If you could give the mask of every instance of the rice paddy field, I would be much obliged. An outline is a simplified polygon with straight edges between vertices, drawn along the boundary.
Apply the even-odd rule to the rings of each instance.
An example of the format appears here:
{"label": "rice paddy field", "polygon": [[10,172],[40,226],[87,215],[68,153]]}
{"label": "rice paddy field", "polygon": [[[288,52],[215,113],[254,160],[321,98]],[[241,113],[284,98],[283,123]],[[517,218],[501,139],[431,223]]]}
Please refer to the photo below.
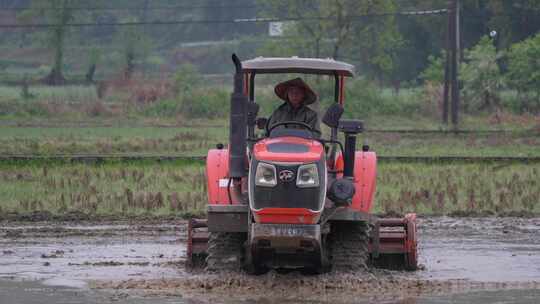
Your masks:
{"label": "rice paddy field", "polygon": [[93,215],[105,215],[128,216],[146,214],[155,216],[170,215],[181,215],[185,216],[202,211],[206,204],[206,186],[203,163],[188,164],[184,162],[170,163],[165,165],[153,163],[112,163],[101,165],[49,163],[38,162],[33,164],[4,164],[0,166],[0,178],[2,182],[0,189],[2,214],[17,213],[27,214],[36,211],[47,211],[53,214],[66,214],[77,212]]}
{"label": "rice paddy field", "polygon": [[[0,156],[5,157],[0,162],[0,217],[46,212],[56,215],[82,213],[95,216],[186,216],[205,213],[206,189],[203,162],[168,161],[159,163],[150,161],[126,162],[109,161],[98,164],[72,163],[40,160],[20,162],[6,160],[8,156],[107,155],[203,156],[218,143],[227,144],[229,129],[226,114],[210,118],[186,117],[172,97],[167,83],[110,83],[104,93],[94,86],[30,87],[25,97],[21,87],[0,87]],[[539,214],[540,210],[539,164],[499,163],[405,163],[381,161],[378,174],[379,184],[375,209],[377,213],[404,213],[414,211],[423,214]],[[357,150],[365,143],[380,156],[540,157],[540,116],[529,114],[489,113],[462,116],[460,130],[482,131],[456,133],[448,132],[451,126],[441,125],[432,104],[426,105],[416,100],[419,92],[403,90],[398,100],[408,101],[406,106],[419,110],[405,113],[365,113],[357,106],[358,118],[363,119],[367,131],[359,137]],[[264,103],[262,116],[272,108],[273,98],[263,94],[258,99]],[[396,96],[388,90],[381,93],[388,106]],[[221,100],[208,104],[228,106],[228,101],[217,95]],[[408,130],[431,130],[436,132],[401,132]]]}
{"label": "rice paddy field", "polygon": [[[43,212],[54,215],[81,213],[91,216],[165,216],[184,217],[203,214],[206,203],[206,185],[203,162],[188,163],[184,161],[128,163],[110,162],[99,164],[72,164],[59,162],[51,163],[37,161],[32,163],[5,163],[0,166],[0,179],[1,215],[8,218]],[[540,164],[533,165],[517,164],[407,164],[390,162],[379,164],[375,212],[381,214],[403,214],[409,212],[416,212],[422,215],[530,215],[540,213]]]}
{"label": "rice paddy field", "polygon": [[[202,155],[218,143],[228,143],[228,124],[226,110],[211,118],[186,117],[183,108],[206,102],[213,108],[228,109],[228,89],[221,86],[210,87],[203,90],[221,92],[208,97],[207,100],[180,100],[172,96],[171,82],[145,79],[129,82],[109,81],[101,90],[99,85],[71,85],[60,87],[30,86],[25,98],[22,87],[0,86],[0,155],[103,154],[133,153],[146,154]],[[540,156],[540,116],[531,114],[518,115],[505,112],[462,114],[459,129],[464,130],[487,131],[507,130],[515,133],[365,133],[358,142],[359,146],[366,142],[382,156],[392,156]],[[422,100],[421,89],[403,89],[398,96],[386,88],[380,92],[380,98],[388,107],[388,113],[370,112],[366,109],[374,105],[358,100],[348,101],[355,106],[345,114],[365,121],[365,130],[431,130],[448,131],[453,127],[441,124],[433,101]],[[266,116],[279,104],[269,87],[262,87],[262,93],[257,96],[262,107],[260,115]],[[395,110],[399,107],[408,110],[404,112]]]}
{"label": "rice paddy field", "polygon": [[0,154],[9,155],[22,155],[83,154],[144,153],[190,155],[204,155],[209,148],[220,142],[225,144],[228,137],[226,128],[206,127],[195,128],[191,127],[165,128],[155,127],[90,127],[86,128],[65,126],[61,127],[44,128],[34,127],[10,127],[0,128]]}
{"label": "rice paddy field", "polygon": [[[194,122],[192,126],[167,127],[145,126],[78,127],[67,124],[63,127],[20,127],[8,126],[0,127],[0,155],[46,155],[69,154],[139,154],[197,156],[204,156],[209,149],[214,147],[219,143],[228,144],[228,126],[221,121],[215,122],[207,121],[205,122]],[[359,137],[358,148],[366,142],[372,149],[382,156],[505,156],[536,157],[540,156],[540,133],[531,129],[531,132],[471,134],[435,133],[366,133]]]}

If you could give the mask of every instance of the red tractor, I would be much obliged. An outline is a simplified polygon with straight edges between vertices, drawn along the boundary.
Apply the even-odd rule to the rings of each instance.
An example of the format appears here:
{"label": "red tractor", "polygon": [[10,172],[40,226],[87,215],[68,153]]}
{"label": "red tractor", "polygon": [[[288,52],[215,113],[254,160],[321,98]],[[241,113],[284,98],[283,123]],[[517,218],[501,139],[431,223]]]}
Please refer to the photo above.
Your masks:
{"label": "red tractor", "polygon": [[[409,214],[401,219],[379,219],[371,214],[376,184],[377,155],[364,145],[361,151],[356,151],[356,136],[364,129],[360,120],[341,119],[344,101],[344,79],[354,75],[354,67],[346,63],[329,59],[287,58],[258,58],[242,62],[233,54],[236,70],[230,108],[230,136],[228,149],[221,145],[209,151],[206,160],[206,173],[208,185],[207,220],[190,220],[188,230],[187,256],[190,264],[203,263],[207,270],[213,271],[245,269],[252,273],[260,273],[272,268],[299,268],[320,273],[331,269],[356,271],[364,269],[369,265],[415,270],[417,266],[416,214]],[[266,119],[257,117],[259,106],[255,102],[255,76],[267,73],[296,73],[334,76],[335,84],[335,102],[328,110],[322,120],[331,130],[329,138],[323,139],[313,135],[309,125],[294,121],[282,122],[268,128]],[[265,131],[262,136],[256,137],[255,126]],[[338,132],[343,132],[344,143],[338,141]]]}

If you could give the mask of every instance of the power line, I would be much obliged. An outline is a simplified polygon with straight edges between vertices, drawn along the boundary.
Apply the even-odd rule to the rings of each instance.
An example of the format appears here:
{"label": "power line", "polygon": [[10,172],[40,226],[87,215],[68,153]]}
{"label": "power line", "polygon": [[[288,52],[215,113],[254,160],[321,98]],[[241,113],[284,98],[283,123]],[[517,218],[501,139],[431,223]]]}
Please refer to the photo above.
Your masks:
{"label": "power line", "polygon": [[[165,21],[139,22],[119,22],[97,23],[68,23],[61,26],[77,27],[100,26],[137,26],[141,25],[150,26],[169,25],[192,24],[211,24],[244,23],[258,23],[279,22],[300,21],[305,20],[312,21],[335,20],[335,17],[294,17],[296,18],[287,17],[285,18],[242,18],[223,20],[214,19],[200,20],[187,20]],[[342,19],[344,20],[357,21],[365,18],[376,17],[403,16],[414,16],[435,15],[446,14],[447,10],[445,9],[439,9],[441,10],[419,11],[415,11],[384,13],[374,13],[349,16]],[[0,28],[47,28],[60,26],[58,24],[44,23],[40,23],[38,24],[0,24]]]}
{"label": "power line", "polygon": [[[215,19],[199,20],[182,20],[162,21],[140,22],[115,22],[93,23],[71,23],[65,24],[62,26],[75,27],[92,27],[115,26],[141,26],[139,25],[150,26],[177,25],[188,24],[227,24],[250,23],[286,22],[293,21],[313,21],[336,20],[332,17],[287,17],[283,18],[241,18],[222,20]],[[448,9],[439,9],[437,10],[413,11],[364,14],[351,16],[341,19],[343,20],[358,21],[365,18],[378,17],[386,17],[393,16],[397,17],[437,15],[447,14]],[[44,28],[57,27],[59,24],[45,23],[37,23],[35,24],[0,24],[0,28]],[[529,16],[532,14],[514,13],[509,13],[505,14],[490,14],[490,16]],[[469,13],[465,13],[464,16],[470,17],[479,15]]]}
{"label": "power line", "polygon": [[488,12],[484,13],[463,12],[462,11],[461,15],[467,17],[474,17],[478,18],[491,17],[500,17],[498,16],[507,17],[515,17],[540,16],[540,10],[536,11],[532,11],[523,12],[525,11],[520,12],[510,13],[497,13],[493,14]]}
{"label": "power line", "polygon": [[[28,10],[32,11],[43,10],[64,10],[62,9],[77,11],[127,11],[132,10],[136,11],[145,10],[160,10],[183,9],[228,9],[226,8],[237,9],[262,8],[266,5],[253,5],[247,4],[245,5],[174,5],[152,6],[148,7],[136,6],[112,6],[108,7],[104,6],[78,6],[56,7],[45,6],[43,7],[26,6],[6,7],[0,7],[0,10],[11,11],[23,11]],[[426,13],[431,11],[422,11]]]}
{"label": "power line", "polygon": [[92,11],[96,11],[109,10],[113,11],[118,10],[154,10],[189,9],[225,9],[229,8],[234,9],[241,9],[258,8],[262,6],[250,5],[232,5],[228,6],[220,5],[214,6],[210,5],[190,6],[186,6],[176,5],[174,6],[166,6],[140,7],[10,7],[1,7],[0,10],[13,11],[23,11],[28,10],[32,11],[37,10],[62,10],[64,9],[69,10]]}
{"label": "power line", "polygon": [[[57,7],[45,6],[41,7],[37,6],[16,6],[12,7],[6,6],[0,7],[0,10],[14,11],[33,10],[60,10],[64,9],[73,10],[158,10],[181,9],[203,9],[210,8],[214,9],[229,8],[245,9],[246,8],[255,8],[266,7],[262,4],[253,5],[251,0],[244,0],[249,3],[244,5],[173,5],[151,6],[146,8],[141,6],[75,6]],[[298,2],[304,0],[287,0],[293,2]],[[408,0],[399,0],[402,1],[410,1]]]}

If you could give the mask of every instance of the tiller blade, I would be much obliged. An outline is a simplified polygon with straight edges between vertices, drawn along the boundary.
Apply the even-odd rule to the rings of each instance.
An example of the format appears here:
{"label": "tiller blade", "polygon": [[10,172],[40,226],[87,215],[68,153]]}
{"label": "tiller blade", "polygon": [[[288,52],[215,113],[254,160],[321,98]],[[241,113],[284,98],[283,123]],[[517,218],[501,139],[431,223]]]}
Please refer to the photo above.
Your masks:
{"label": "tiller blade", "polygon": [[188,232],[187,247],[186,251],[187,259],[186,261],[188,266],[194,266],[203,265],[205,259],[207,254],[209,233],[208,232],[208,227],[206,219],[190,219],[188,223],[187,234]]}
{"label": "tiller blade", "polygon": [[416,216],[416,214],[406,214],[404,218],[396,218],[378,219],[371,234],[369,248],[373,265],[381,268],[396,269],[415,270],[418,268],[417,253]]}
{"label": "tiller blade", "polygon": [[[378,219],[373,230],[371,232],[369,248],[371,259],[374,266],[382,268],[393,269],[418,270],[417,255],[416,214],[408,214],[403,218],[396,218]],[[204,260],[207,254],[208,244],[208,228],[206,219],[192,219],[188,222],[187,257],[187,262],[188,266],[198,266],[204,264]]]}

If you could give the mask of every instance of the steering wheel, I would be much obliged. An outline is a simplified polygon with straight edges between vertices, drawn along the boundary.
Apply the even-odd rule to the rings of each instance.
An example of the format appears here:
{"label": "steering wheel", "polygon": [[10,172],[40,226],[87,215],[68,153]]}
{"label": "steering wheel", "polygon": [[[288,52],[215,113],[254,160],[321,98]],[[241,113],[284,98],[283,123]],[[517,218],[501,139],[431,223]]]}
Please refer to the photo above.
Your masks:
{"label": "steering wheel", "polygon": [[309,124],[303,122],[295,121],[283,121],[285,122],[281,122],[274,124],[269,128],[267,128],[266,135],[267,136],[269,136],[272,131],[277,127],[285,125],[285,126],[290,125],[297,125],[301,126],[314,133],[321,134],[318,130],[313,129]]}

